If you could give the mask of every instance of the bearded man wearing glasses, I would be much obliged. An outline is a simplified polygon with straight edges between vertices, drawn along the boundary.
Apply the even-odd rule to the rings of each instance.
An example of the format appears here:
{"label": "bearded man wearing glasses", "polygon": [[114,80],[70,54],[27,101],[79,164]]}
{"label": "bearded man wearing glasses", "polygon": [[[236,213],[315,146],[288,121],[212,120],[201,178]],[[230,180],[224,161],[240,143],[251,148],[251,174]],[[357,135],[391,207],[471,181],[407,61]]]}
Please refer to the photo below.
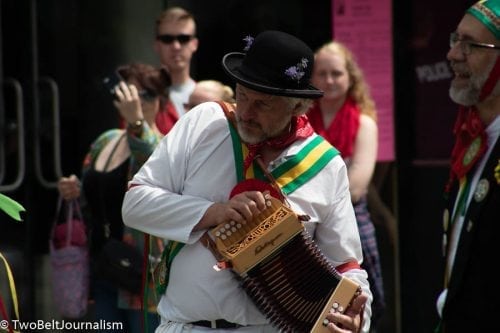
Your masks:
{"label": "bearded man wearing glasses", "polygon": [[165,125],[163,132],[168,132],[175,122],[185,113],[184,108],[184,104],[188,103],[189,97],[195,87],[195,81],[190,75],[190,68],[192,56],[198,50],[198,40],[196,36],[196,23],[192,14],[180,7],[170,7],[161,13],[157,19],[155,28],[156,34],[154,48],[159,57],[161,64],[168,69],[172,79],[172,83],[169,96],[172,103],[168,105],[166,112],[163,112],[159,115],[164,118],[159,122]]}
{"label": "bearded man wearing glasses", "polygon": [[456,140],[452,151],[450,178],[445,190],[448,205],[443,214],[443,252],[446,258],[444,289],[439,296],[437,306],[441,319],[437,332],[487,332],[498,331],[497,319],[500,294],[490,270],[498,260],[498,246],[500,239],[500,144],[498,139],[500,132],[500,0],[482,0],[470,7],[450,37],[450,49],[447,56],[455,75],[451,83],[450,98],[459,105],[459,111],[454,130]]}

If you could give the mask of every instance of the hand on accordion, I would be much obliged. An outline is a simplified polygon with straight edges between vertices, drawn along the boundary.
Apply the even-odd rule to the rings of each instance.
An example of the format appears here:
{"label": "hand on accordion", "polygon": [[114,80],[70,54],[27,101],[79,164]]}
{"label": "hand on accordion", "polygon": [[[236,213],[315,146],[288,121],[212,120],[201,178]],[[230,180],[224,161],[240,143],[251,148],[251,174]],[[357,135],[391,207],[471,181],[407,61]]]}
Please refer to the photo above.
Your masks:
{"label": "hand on accordion", "polygon": [[267,200],[270,196],[269,193],[265,193],[257,191],[247,191],[236,195],[231,198],[226,204],[228,206],[226,211],[224,215],[225,215],[228,221],[233,221],[241,223],[251,222],[254,218],[268,207]]}
{"label": "hand on accordion", "polygon": [[360,293],[352,302],[351,306],[349,306],[343,314],[339,312],[330,312],[327,316],[327,318],[330,322],[327,327],[329,332],[340,333],[352,332],[357,333],[361,331],[363,322],[363,314],[366,302],[369,297],[364,293]]}
{"label": "hand on accordion", "polygon": [[244,224],[252,221],[254,217],[258,215],[268,207],[268,201],[270,194],[266,191],[262,192],[258,191],[247,191],[234,195],[231,199],[224,203],[216,203],[209,207],[204,216],[194,229],[195,231],[198,230],[205,229],[219,225],[219,224],[234,221],[234,222]]}

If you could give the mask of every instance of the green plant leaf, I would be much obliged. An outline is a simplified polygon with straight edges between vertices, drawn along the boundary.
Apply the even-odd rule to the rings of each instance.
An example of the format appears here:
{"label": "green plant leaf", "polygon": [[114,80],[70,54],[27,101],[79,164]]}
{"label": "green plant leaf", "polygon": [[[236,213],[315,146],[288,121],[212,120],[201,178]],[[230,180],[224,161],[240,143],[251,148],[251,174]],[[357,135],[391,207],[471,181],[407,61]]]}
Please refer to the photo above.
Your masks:
{"label": "green plant leaf", "polygon": [[10,216],[15,220],[18,221],[22,221],[21,217],[20,212],[25,212],[25,208],[24,207],[14,200],[0,193],[0,209],[7,213]]}

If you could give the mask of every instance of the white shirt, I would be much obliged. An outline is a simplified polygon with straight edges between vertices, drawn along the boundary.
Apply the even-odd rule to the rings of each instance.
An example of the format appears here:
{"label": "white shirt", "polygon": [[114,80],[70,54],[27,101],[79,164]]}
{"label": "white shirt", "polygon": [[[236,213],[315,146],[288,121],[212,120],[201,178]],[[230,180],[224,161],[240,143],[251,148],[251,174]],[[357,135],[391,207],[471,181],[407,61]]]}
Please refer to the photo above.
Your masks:
{"label": "white shirt", "polygon": [[189,102],[189,98],[191,94],[194,90],[196,85],[195,81],[190,80],[185,83],[181,84],[171,85],[169,88],[169,97],[174,106],[179,118],[183,116],[186,112],[185,111],[184,105]]}
{"label": "white shirt", "polygon": [[[185,322],[221,319],[244,325],[267,325],[268,321],[239,286],[232,271],[214,271],[215,257],[198,241],[204,231],[192,232],[193,227],[198,223],[208,208],[215,202],[226,202],[237,180],[232,142],[226,117],[218,103],[209,102],[201,104],[182,117],[160,143],[149,159],[130,182],[141,186],[133,186],[125,195],[122,213],[126,225],[165,239],[180,241],[186,244],[174,259],[171,269],[168,287],[158,306],[158,311],[164,321]],[[346,168],[342,158],[337,156],[325,166],[323,170],[309,181],[290,194],[287,198],[296,213],[309,215],[311,219],[306,225],[306,229],[313,235],[318,245],[334,266],[350,261],[362,262],[362,254],[359,235],[350,196]],[[364,332],[369,330],[371,310],[371,295],[365,270],[355,269],[344,274],[360,284],[369,298],[366,306]],[[293,155],[316,136],[314,135],[306,140],[297,141],[284,151],[271,165],[277,166],[289,156]]]}

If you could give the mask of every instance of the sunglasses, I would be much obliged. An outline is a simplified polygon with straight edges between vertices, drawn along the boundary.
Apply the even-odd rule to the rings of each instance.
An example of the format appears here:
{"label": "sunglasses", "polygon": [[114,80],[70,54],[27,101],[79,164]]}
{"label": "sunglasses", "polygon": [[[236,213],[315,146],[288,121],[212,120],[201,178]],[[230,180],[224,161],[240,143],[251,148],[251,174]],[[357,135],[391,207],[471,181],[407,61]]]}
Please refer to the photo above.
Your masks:
{"label": "sunglasses", "polygon": [[138,92],[140,98],[144,100],[145,101],[150,102],[154,100],[158,97],[158,94],[155,93],[149,90],[143,90]]}
{"label": "sunglasses", "polygon": [[157,39],[161,41],[162,43],[166,44],[170,44],[176,41],[183,45],[187,43],[194,38],[194,36],[185,34],[175,35],[166,34],[162,34],[157,36]]}

